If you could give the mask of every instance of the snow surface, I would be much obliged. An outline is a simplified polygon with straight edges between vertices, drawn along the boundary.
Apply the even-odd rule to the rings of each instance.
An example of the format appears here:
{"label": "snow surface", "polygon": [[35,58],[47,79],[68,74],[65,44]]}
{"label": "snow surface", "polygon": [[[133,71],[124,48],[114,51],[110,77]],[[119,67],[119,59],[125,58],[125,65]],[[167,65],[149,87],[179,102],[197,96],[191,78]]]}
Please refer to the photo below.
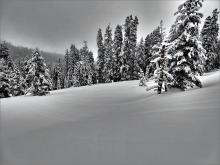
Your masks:
{"label": "snow surface", "polygon": [[204,88],[195,88],[184,92],[176,90],[172,90],[165,94],[157,95],[154,90],[146,92],[144,88],[138,86],[138,81],[130,81],[90,86],[54,91],[48,96],[25,96],[1,99],[0,128],[0,165],[219,165],[220,161],[219,157],[220,153],[220,84],[220,71],[209,73],[199,78],[203,81]]}

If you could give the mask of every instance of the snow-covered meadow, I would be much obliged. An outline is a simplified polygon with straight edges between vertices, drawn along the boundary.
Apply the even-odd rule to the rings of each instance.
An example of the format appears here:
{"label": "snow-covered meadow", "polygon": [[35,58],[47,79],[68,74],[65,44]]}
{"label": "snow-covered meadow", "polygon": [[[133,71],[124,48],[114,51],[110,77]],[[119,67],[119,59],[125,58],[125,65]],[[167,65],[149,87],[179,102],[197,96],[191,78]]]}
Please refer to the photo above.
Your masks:
{"label": "snow-covered meadow", "polygon": [[23,96],[1,99],[0,138],[0,164],[5,165],[106,165],[187,165],[216,165],[220,164],[220,128],[220,71],[210,73],[206,74],[200,78],[203,84],[203,88],[195,88],[184,92],[175,90],[159,95],[154,91],[147,91],[142,87],[138,87],[138,81],[128,81],[75,88],[71,88],[52,92],[46,96]]}

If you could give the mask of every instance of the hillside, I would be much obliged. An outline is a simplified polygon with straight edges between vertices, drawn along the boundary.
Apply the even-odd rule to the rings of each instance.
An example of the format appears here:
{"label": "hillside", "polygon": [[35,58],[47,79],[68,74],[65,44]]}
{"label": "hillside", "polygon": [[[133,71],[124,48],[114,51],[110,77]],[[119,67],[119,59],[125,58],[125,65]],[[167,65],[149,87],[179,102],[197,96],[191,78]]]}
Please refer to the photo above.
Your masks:
{"label": "hillside", "polygon": [[[33,49],[25,47],[17,46],[12,45],[11,43],[7,43],[8,49],[9,47],[9,52],[12,57],[13,60],[17,63],[19,61],[23,61],[23,60],[28,58],[29,59],[32,55],[32,53]],[[56,64],[60,57],[62,60],[64,55],[56,53],[47,52],[45,51],[41,51],[41,53],[45,60],[47,64],[53,65],[55,62]]]}
{"label": "hillside", "polygon": [[75,88],[54,91],[49,95],[41,97],[35,96],[23,96],[1,99],[1,132],[0,145],[2,155],[0,164],[4,165],[8,164],[13,165],[45,165],[49,164],[58,165],[136,165],[208,165],[218,165],[220,161],[219,157],[220,153],[220,132],[219,128],[220,122],[220,104],[219,100],[220,96],[220,71],[206,74],[200,78],[204,86],[203,88],[195,88],[184,92],[180,91],[172,91],[158,95],[153,91],[146,92],[143,87],[138,87],[138,81],[128,81]]}

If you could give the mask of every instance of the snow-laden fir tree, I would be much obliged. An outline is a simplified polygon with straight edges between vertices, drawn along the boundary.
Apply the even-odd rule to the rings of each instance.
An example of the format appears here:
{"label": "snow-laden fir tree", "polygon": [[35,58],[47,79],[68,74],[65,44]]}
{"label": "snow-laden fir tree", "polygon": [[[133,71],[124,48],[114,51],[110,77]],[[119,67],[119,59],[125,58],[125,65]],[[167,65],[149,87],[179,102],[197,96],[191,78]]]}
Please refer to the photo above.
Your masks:
{"label": "snow-laden fir tree", "polygon": [[73,82],[73,86],[81,86],[90,85],[96,81],[95,76],[96,78],[95,72],[95,68],[93,54],[88,48],[87,43],[88,42],[84,41],[84,45],[83,46],[80,50],[80,61],[77,62],[74,68]]}
{"label": "snow-laden fir tree", "polygon": [[151,61],[159,56],[159,51],[161,47],[161,45],[163,38],[163,31],[161,24],[159,25],[161,26],[157,26],[151,33],[146,36],[144,45],[145,47],[145,51],[146,61],[145,61],[147,66],[146,71],[146,75],[148,78],[154,75],[154,70],[155,72],[156,67],[155,63],[151,63]]}
{"label": "snow-laden fir tree", "polygon": [[49,92],[52,88],[52,82],[49,74],[49,70],[48,70],[45,62],[43,58],[38,49],[35,49],[33,52],[31,59],[28,60],[26,68],[27,74],[25,80],[27,83],[29,88],[27,91],[27,93],[31,93],[33,95],[45,95],[49,93]]}
{"label": "snow-laden fir tree", "polygon": [[104,49],[103,40],[102,33],[101,29],[99,29],[97,35],[97,41],[98,53],[97,62],[97,66],[98,72],[97,70],[98,76],[97,74],[98,78],[98,82],[100,83],[104,83]]}
{"label": "snow-laden fir tree", "polygon": [[137,50],[136,51],[138,64],[141,69],[141,70],[145,76],[147,65],[148,57],[146,53],[145,52],[145,47],[143,38],[141,38],[141,39],[137,46]]}
{"label": "snow-laden fir tree", "polygon": [[97,74],[95,64],[94,55],[93,57],[93,52],[91,51],[90,50],[88,54],[89,60],[89,65],[91,70],[91,74],[89,75],[89,79],[92,79],[90,80],[92,81],[89,80],[88,83],[88,85],[95,84],[97,83]]}
{"label": "snow-laden fir tree", "polygon": [[92,77],[91,68],[89,64],[83,61],[78,61],[80,62],[77,62],[74,70],[73,85],[73,86],[77,87],[82,86],[91,85],[92,83]]}
{"label": "snow-laden fir tree", "polygon": [[64,81],[64,88],[68,88],[71,86],[71,82],[70,69],[70,65],[71,67],[70,62],[70,54],[68,48],[65,53],[64,60],[64,76],[65,74]]}
{"label": "snow-laden fir tree", "polygon": [[10,97],[10,86],[9,82],[10,80],[8,76],[9,74],[10,76],[10,68],[8,64],[9,52],[8,48],[7,47],[5,41],[4,43],[0,43],[0,98],[9,97]]}
{"label": "snow-laden fir tree", "polygon": [[69,57],[69,67],[70,81],[73,81],[71,80],[74,73],[74,68],[77,62],[81,60],[80,59],[79,51],[76,47],[75,45],[71,44],[70,48]]}
{"label": "snow-laden fir tree", "polygon": [[138,79],[138,73],[140,69],[138,66],[136,53],[137,37],[137,27],[139,23],[137,16],[136,15],[133,19],[132,16],[132,15],[130,16],[131,24],[130,35],[129,39],[130,37],[131,52],[129,66],[130,64],[130,75],[132,80],[137,79]]}
{"label": "snow-laden fir tree", "polygon": [[216,8],[212,13],[212,16],[208,16],[205,20],[204,25],[202,29],[201,34],[202,44],[205,50],[206,50],[206,54],[207,58],[205,66],[206,71],[209,71],[217,67],[215,64],[216,64],[217,57],[216,46],[217,48],[218,34],[219,30],[218,17],[219,12],[218,12]]}
{"label": "snow-laden fir tree", "polygon": [[124,37],[123,50],[122,67],[123,74],[122,72],[123,77],[121,78],[126,79],[130,79],[130,80],[139,78],[138,77],[138,72],[139,70],[136,57],[136,50],[137,36],[137,32],[138,18],[137,19],[136,15],[134,19],[132,15],[126,17],[124,27],[125,32]]}
{"label": "snow-laden fir tree", "polygon": [[215,60],[216,63],[215,64],[219,69],[220,65],[220,40],[218,40],[216,48],[217,55],[216,62]]}
{"label": "snow-laden fir tree", "polygon": [[14,64],[11,57],[9,53],[8,47],[7,47],[5,42],[1,43],[0,44],[0,98],[14,96],[22,95],[24,94],[25,86],[22,75],[21,74],[17,67]]}
{"label": "snow-laden fir tree", "polygon": [[87,45],[87,41],[82,42],[84,43],[84,45],[82,49],[80,51],[80,55],[82,62],[83,60],[85,64],[87,69],[87,79],[90,75],[91,76],[93,84],[94,83],[96,82],[96,75],[94,61],[93,53],[89,50]]}
{"label": "snow-laden fir tree", "polygon": [[[151,51],[153,56],[159,56],[158,55],[159,53],[162,48],[162,43],[164,39],[164,35],[165,35],[164,33],[163,22],[161,19],[160,24],[152,33],[152,46]],[[152,57],[154,58],[156,57]]]}
{"label": "snow-laden fir tree", "polygon": [[53,77],[52,79],[53,81],[53,89],[58,90],[56,89],[61,89],[62,87],[62,70],[61,59],[59,59],[57,64],[55,65],[53,71],[53,75],[52,73]]}
{"label": "snow-laden fir tree", "polygon": [[112,81],[113,77],[113,47],[112,34],[112,30],[110,26],[111,25],[108,25],[105,32],[104,39],[104,50],[105,48],[104,55],[104,77],[103,77],[105,82],[107,83]]}
{"label": "snow-laden fir tree", "polygon": [[[173,37],[176,38],[170,43],[169,51],[167,52],[171,54],[172,58],[170,69],[170,71],[174,78],[173,86],[180,88],[184,90],[195,85],[201,87],[203,86],[200,81],[196,77],[197,74],[201,74],[203,71],[203,66],[205,58],[205,51],[202,46],[202,44],[199,40],[199,28],[198,26],[203,15],[199,11],[202,6],[202,0],[187,0],[178,7],[178,11],[174,14],[177,15],[175,25],[175,29],[179,32],[178,36]],[[169,34],[172,35],[174,34]]]}
{"label": "snow-laden fir tree", "polygon": [[121,65],[122,58],[121,55],[122,46],[123,42],[122,27],[121,25],[117,25],[115,29],[114,35],[113,46],[113,77],[114,81],[120,81],[121,79],[120,69]]}
{"label": "snow-laden fir tree", "polygon": [[19,70],[15,64],[13,70],[12,69],[9,75],[8,74],[10,81],[9,80],[10,89],[10,93],[12,96],[16,96],[23,95],[25,94],[25,90],[26,86],[24,80],[24,79],[21,74]]}

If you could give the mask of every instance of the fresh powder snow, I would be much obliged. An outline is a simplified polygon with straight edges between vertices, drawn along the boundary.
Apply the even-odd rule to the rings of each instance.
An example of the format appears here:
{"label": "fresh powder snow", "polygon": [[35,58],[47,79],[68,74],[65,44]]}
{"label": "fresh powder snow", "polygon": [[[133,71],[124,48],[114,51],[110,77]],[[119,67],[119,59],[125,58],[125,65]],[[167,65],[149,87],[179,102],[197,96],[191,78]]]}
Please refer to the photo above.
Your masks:
{"label": "fresh powder snow", "polygon": [[[138,86],[138,81],[128,81],[90,86],[79,87],[53,91],[48,96],[23,96],[1,99],[0,138],[0,164],[5,165],[114,165],[193,165],[205,165],[209,164],[216,165],[220,163],[220,131],[219,127],[220,123],[220,71],[215,71],[199,77],[203,84],[203,88],[197,88],[190,89],[185,92],[173,89],[158,96],[154,90],[146,91],[144,87]],[[147,82],[148,85],[154,82]]]}

